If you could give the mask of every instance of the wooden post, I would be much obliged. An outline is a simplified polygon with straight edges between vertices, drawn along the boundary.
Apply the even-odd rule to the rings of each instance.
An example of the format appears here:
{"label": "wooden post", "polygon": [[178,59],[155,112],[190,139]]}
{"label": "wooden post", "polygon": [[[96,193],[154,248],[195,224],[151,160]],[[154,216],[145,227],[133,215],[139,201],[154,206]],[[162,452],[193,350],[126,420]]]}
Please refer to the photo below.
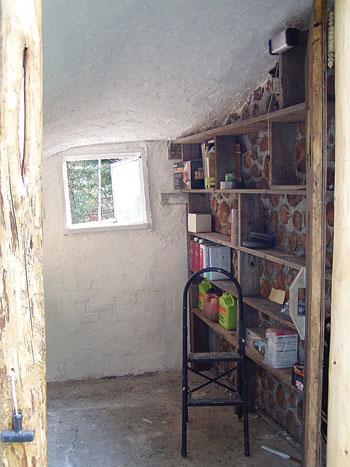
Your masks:
{"label": "wooden post", "polygon": [[322,372],[324,341],[324,323],[325,307],[324,303],[325,285],[325,205],[326,183],[326,157],[325,144],[326,122],[325,61],[325,36],[324,32],[325,0],[314,0],[313,26],[310,30],[308,64],[308,126],[309,146],[307,194],[308,204],[308,234],[307,257],[307,296],[308,308],[306,320],[305,400],[304,405],[304,445],[303,466],[314,467],[321,465],[321,432]]}
{"label": "wooden post", "polygon": [[350,392],[350,324],[349,315],[350,293],[350,214],[349,210],[350,202],[350,89],[349,81],[350,71],[350,35],[349,31],[350,17],[350,0],[336,0],[335,5],[335,64],[336,122],[335,159],[334,245],[332,287],[330,366],[329,373],[328,435],[327,454],[327,465],[341,467],[350,466],[350,406],[349,402]]}
{"label": "wooden post", "polygon": [[[18,406],[23,414],[23,430],[35,429],[35,442],[6,444],[0,442],[0,464],[4,466],[43,466],[47,465],[46,430],[45,351],[44,314],[42,271],[42,209],[41,186],[42,120],[42,59],[41,36],[41,0],[0,0],[0,211],[0,406],[0,431],[11,429],[12,405],[8,376],[11,367],[16,371]],[[19,113],[20,102],[23,103],[23,115]],[[23,142],[18,135],[23,134]]]}

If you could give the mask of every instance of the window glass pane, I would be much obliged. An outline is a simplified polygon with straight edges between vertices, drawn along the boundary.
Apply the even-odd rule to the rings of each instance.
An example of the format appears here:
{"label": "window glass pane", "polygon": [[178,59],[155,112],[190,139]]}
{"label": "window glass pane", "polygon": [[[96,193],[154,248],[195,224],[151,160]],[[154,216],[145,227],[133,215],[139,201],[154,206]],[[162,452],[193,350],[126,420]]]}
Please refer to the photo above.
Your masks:
{"label": "window glass pane", "polygon": [[67,175],[71,214],[72,224],[82,223],[95,221],[97,220],[98,206],[98,160],[81,160],[77,161],[67,161]]}
{"label": "window glass pane", "polygon": [[110,166],[113,161],[114,160],[104,159],[101,165],[101,216],[102,220],[114,219],[114,213],[113,198],[112,187],[111,170]]}
{"label": "window glass pane", "polygon": [[119,225],[142,224],[147,223],[142,165],[142,160],[139,154],[119,154],[110,159],[92,159],[70,160],[66,161],[67,177],[67,193],[69,197],[70,208],[71,226],[80,227],[80,224],[84,224],[88,227],[99,225]]}
{"label": "window glass pane", "polygon": [[144,194],[142,167],[142,161],[140,156],[133,158],[125,158],[111,164],[112,183],[113,191],[114,209],[116,218],[118,224],[137,224],[146,223],[146,214]]}

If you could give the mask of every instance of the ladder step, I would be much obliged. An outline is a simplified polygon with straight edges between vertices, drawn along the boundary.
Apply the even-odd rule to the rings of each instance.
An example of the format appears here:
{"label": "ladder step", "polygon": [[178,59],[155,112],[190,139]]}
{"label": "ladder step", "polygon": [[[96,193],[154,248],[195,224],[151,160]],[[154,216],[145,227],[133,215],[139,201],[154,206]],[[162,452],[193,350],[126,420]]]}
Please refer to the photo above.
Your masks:
{"label": "ladder step", "polygon": [[224,362],[237,361],[241,360],[240,355],[236,352],[203,352],[201,353],[189,353],[188,358],[188,362],[204,362],[202,363],[211,362],[220,362],[220,361]]}
{"label": "ladder step", "polygon": [[187,405],[190,406],[195,407],[216,406],[231,406],[242,405],[243,403],[242,399],[238,397],[233,398],[229,399],[228,398],[224,399],[193,399],[189,396],[188,399]]}

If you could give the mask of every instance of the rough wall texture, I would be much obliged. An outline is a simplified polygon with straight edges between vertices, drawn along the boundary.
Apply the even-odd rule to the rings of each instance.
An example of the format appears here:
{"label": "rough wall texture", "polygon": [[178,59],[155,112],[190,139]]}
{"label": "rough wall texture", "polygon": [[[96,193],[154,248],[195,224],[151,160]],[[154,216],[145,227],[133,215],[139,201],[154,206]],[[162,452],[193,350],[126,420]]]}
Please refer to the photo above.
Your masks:
{"label": "rough wall texture", "polygon": [[47,318],[48,380],[60,380],[117,375],[133,374],[178,367],[180,359],[180,338],[181,294],[186,275],[186,235],[185,210],[183,206],[161,206],[159,193],[170,190],[172,183],[171,175],[172,163],[167,161],[165,142],[147,143],[150,200],[152,215],[152,228],[148,230],[128,230],[93,233],[79,233],[64,235],[64,225],[61,186],[61,174],[60,155],[53,156],[44,162],[44,195],[45,207],[44,230],[44,271]]}
{"label": "rough wall texture", "polygon": [[81,0],[77,1],[45,0],[43,25],[45,97],[45,149],[49,153],[84,144],[119,141],[172,139],[186,131],[218,121],[232,109],[237,109],[244,103],[249,91],[257,85],[257,79],[276,62],[267,52],[268,40],[286,27],[308,28],[312,0],[267,0],[261,1],[233,0],[125,0],[111,1]]}

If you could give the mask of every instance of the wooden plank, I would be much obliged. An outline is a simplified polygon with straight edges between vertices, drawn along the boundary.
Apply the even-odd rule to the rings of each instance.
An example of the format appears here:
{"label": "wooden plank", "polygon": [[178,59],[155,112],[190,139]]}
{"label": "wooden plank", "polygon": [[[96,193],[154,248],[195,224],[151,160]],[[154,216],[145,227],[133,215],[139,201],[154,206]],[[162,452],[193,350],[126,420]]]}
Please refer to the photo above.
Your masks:
{"label": "wooden plank", "polygon": [[253,133],[268,128],[268,122],[295,123],[301,122],[305,120],[306,110],[305,102],[291,107],[282,109],[274,112],[234,123],[226,126],[219,127],[192,135],[181,137],[174,140],[173,142],[179,144],[187,144],[200,143],[214,139],[215,136],[232,135],[232,136]]}
{"label": "wooden plank", "polygon": [[297,181],[296,174],[296,159],[295,155],[296,151],[297,124],[273,123],[269,127],[269,151],[271,158],[271,163],[270,167],[271,173],[271,185],[286,185],[288,186],[295,185]]}
{"label": "wooden plank", "polygon": [[191,233],[191,235],[207,240],[220,245],[227,246],[234,249],[233,245],[230,240],[230,236],[225,235],[214,232],[208,233],[210,232],[206,233]]}
{"label": "wooden plank", "polygon": [[304,442],[303,465],[314,467],[321,465],[321,416],[324,328],[325,306],[324,299],[325,289],[325,226],[326,162],[325,138],[326,132],[326,122],[324,114],[326,109],[325,74],[325,43],[324,20],[326,9],[325,0],[314,0],[314,17],[315,25],[310,31],[309,65],[308,74],[309,81],[308,85],[309,113],[308,119],[309,147],[307,186],[308,214],[307,276],[306,352],[305,365]]}
{"label": "wooden plank", "polygon": [[191,310],[194,315],[196,316],[210,328],[220,335],[225,338],[225,340],[234,346],[238,346],[238,341],[236,333],[233,331],[229,331],[220,326],[219,324],[212,321],[208,319],[202,311],[197,308],[192,308]]}
{"label": "wooden plank", "polygon": [[253,195],[246,196],[242,194],[239,198],[238,208],[239,224],[239,233],[238,244],[241,245],[245,241],[250,240],[250,236],[251,232],[263,232],[263,227],[261,215],[260,195],[252,196]]}
{"label": "wooden plank", "polygon": [[[268,316],[284,325],[293,329],[296,329],[291,319],[288,314],[281,313],[281,306],[259,295],[253,295],[251,296],[243,296],[243,302],[250,307]],[[236,296],[235,288],[231,281],[227,280],[215,280],[210,282],[217,287],[222,290],[230,293],[234,296]]]}
{"label": "wooden plank", "polygon": [[[277,185],[270,189],[258,189],[260,188],[252,189],[197,189],[187,189],[177,190],[173,193],[180,193],[182,192],[194,194],[201,193],[205,193],[212,194],[216,193],[239,194],[291,194],[306,195],[306,187],[299,185]],[[329,193],[331,194],[334,192],[330,191]]]}
{"label": "wooden plank", "polygon": [[171,160],[180,160],[182,157],[182,148],[180,144],[176,144],[169,141],[168,144],[168,159]]}
{"label": "wooden plank", "polygon": [[327,465],[343,467],[350,465],[350,407],[349,403],[350,391],[350,341],[349,337],[350,333],[349,307],[350,299],[350,272],[349,263],[350,241],[350,217],[349,213],[350,197],[349,171],[350,163],[350,111],[349,107],[350,97],[349,81],[350,71],[350,58],[349,54],[350,44],[349,28],[350,16],[350,0],[336,1],[335,10],[335,77],[336,107],[335,173],[334,222],[334,241],[331,322],[330,368],[329,379]]}
{"label": "wooden plank", "polygon": [[[35,440],[31,443],[0,444],[0,461],[3,466],[45,466],[47,462],[46,427],[45,336],[42,267],[42,205],[41,182],[42,130],[42,61],[41,38],[41,0],[0,0],[0,76],[0,266],[2,279],[0,285],[0,431],[12,428],[12,403],[8,377],[11,367],[17,375],[17,391],[18,405],[23,414],[23,430],[35,429]],[[24,126],[21,122],[19,103],[22,99],[24,107]],[[20,147],[18,135],[24,131],[24,145]],[[21,91],[23,83],[24,97]]]}
{"label": "wooden plank", "polygon": [[[253,349],[247,346],[246,347],[246,354],[248,358],[252,360],[282,382],[292,388],[291,381],[291,369],[287,368],[279,369],[273,368],[266,364],[260,355]],[[210,328],[218,334],[222,336],[227,342],[234,346],[238,346],[238,341],[236,333],[233,331],[228,331],[222,327],[217,323],[210,321],[198,308],[194,308],[190,311]]]}
{"label": "wooden plank", "polygon": [[299,38],[299,42],[297,46],[278,56],[281,87],[281,97],[283,108],[297,104],[305,101],[305,60],[307,44],[307,34],[302,34]]}
{"label": "wooden plank", "polygon": [[239,261],[240,259],[239,268],[239,280],[242,288],[243,294],[248,295],[258,294],[260,290],[259,271],[258,258],[251,256],[239,251]]}
{"label": "wooden plank", "polygon": [[283,251],[275,249],[253,249],[242,246],[240,246],[239,249],[241,251],[249,254],[255,256],[280,264],[282,264],[294,269],[298,270],[305,266],[305,258],[301,256],[298,256],[283,252]]}
{"label": "wooden plank", "polygon": [[292,329],[296,329],[291,319],[288,314],[281,313],[281,306],[261,296],[245,296],[244,299],[244,303],[264,314],[268,316],[282,324]]}
{"label": "wooden plank", "polygon": [[[201,153],[201,148],[200,144],[185,144],[181,145],[181,157],[183,161],[187,161],[200,159],[202,158]],[[179,144],[174,142],[173,142],[173,144]]]}
{"label": "wooden plank", "polygon": [[252,256],[259,257],[263,259],[271,261],[276,263],[285,265],[291,268],[299,270],[305,266],[305,258],[301,256],[298,256],[275,249],[255,249],[249,248],[242,246],[236,246],[231,243],[229,236],[221,234],[214,232],[206,233],[191,233],[191,235],[208,240],[221,245],[227,246],[231,248],[248,254]]}
{"label": "wooden plank", "polygon": [[215,139],[216,166],[216,180],[217,188],[221,187],[220,186],[220,182],[225,180],[225,173],[233,173],[235,168],[234,166],[235,156],[235,145],[236,139],[232,136],[216,136]]}

